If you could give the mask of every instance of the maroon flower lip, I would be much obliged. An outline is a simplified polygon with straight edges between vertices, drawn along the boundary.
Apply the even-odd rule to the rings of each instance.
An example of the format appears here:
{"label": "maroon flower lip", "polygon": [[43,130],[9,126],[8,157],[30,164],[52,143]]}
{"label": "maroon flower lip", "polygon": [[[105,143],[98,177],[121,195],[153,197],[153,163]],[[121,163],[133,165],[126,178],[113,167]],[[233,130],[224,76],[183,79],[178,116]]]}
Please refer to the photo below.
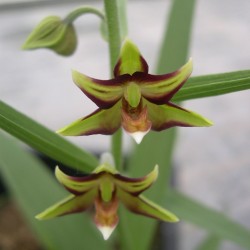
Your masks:
{"label": "maroon flower lip", "polygon": [[94,221],[97,227],[103,235],[104,239],[107,240],[119,222],[117,211],[119,207],[119,203],[122,203],[126,208],[132,212],[152,218],[168,222],[177,222],[178,218],[174,214],[150,201],[141,195],[141,194],[153,184],[157,178],[158,174],[158,166],[156,165],[152,172],[146,176],[139,178],[129,178],[118,173],[111,163],[105,162],[98,166],[90,175],[82,177],[74,177],[67,175],[60,170],[59,167],[56,167],[55,174],[58,180],[72,195],[49,208],[36,216],[37,219],[42,220],[75,213],[83,212],[90,208],[94,207],[95,211]]}
{"label": "maroon flower lip", "polygon": [[109,80],[101,80],[89,77],[76,71],[72,72],[74,82],[81,90],[86,95],[99,107],[96,111],[84,118],[80,119],[65,127],[56,132],[65,136],[77,136],[97,134],[103,134],[108,135],[112,134],[121,127],[136,140],[139,144],[143,137],[151,130],[159,131],[170,128],[174,126],[189,127],[198,126],[202,127],[211,126],[212,122],[198,114],[180,107],[170,102],[172,98],[184,84],[192,72],[192,60],[190,59],[186,64],[176,71],[162,75],[154,75],[148,74],[148,66],[145,60],[141,55],[137,47],[131,41],[126,40],[121,50],[120,57],[114,69],[114,78]]}

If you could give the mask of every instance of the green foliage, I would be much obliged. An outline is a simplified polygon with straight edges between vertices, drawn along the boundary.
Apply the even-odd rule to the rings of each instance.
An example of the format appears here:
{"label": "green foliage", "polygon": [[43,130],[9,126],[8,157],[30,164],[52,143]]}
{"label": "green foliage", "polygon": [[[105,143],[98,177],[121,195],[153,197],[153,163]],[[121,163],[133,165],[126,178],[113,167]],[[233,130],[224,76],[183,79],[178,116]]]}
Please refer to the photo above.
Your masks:
{"label": "green foliage", "polygon": [[17,111],[1,101],[0,102],[0,128],[11,134],[15,136],[32,147],[50,157],[60,162],[75,168],[80,169],[84,171],[91,171],[97,166],[98,162],[96,158],[92,155],[82,150],[56,134],[23,114]]}
{"label": "green foliage", "polygon": [[220,238],[214,235],[209,235],[197,248],[196,250],[219,250],[220,242],[221,244]]}
{"label": "green foliage", "polygon": [[[47,222],[37,222],[33,216],[63,196],[67,193],[61,188],[43,164],[22,149],[16,141],[0,134],[0,170],[6,184],[18,203],[30,224],[46,249],[81,249],[85,243],[89,249],[114,249],[111,242],[103,242],[100,235],[92,227],[88,214],[60,218],[56,220]],[[223,214],[207,207],[193,200],[178,192],[169,190],[172,166],[172,157],[176,134],[176,130],[172,129],[159,134],[151,132],[140,145],[136,147],[129,158],[126,170],[131,177],[140,176],[150,171],[155,164],[160,164],[159,177],[152,189],[148,190],[146,196],[176,213],[181,219],[194,224],[207,230],[212,235],[199,246],[198,250],[217,249],[221,240],[228,239],[244,247],[248,248],[250,244],[250,231],[246,229]],[[105,23],[105,35],[109,44],[111,70],[113,69],[119,55],[121,42],[127,34],[126,9],[126,0],[104,0],[105,18],[103,12],[90,8],[81,8],[70,13],[62,22],[59,18],[55,17],[43,21],[37,29],[41,30],[38,34],[34,31],[28,39],[24,47],[28,49],[43,47],[54,49],[58,54],[71,54],[75,48],[76,38],[72,23],[79,15],[86,13],[86,9],[102,18]],[[71,167],[88,172],[92,171],[98,164],[97,159],[31,119],[0,101],[0,128],[21,140],[33,148],[54,159]],[[183,1],[179,0],[172,0],[172,8],[166,23],[163,40],[160,51],[156,70],[158,74],[174,71],[187,61],[195,6],[196,0]],[[197,98],[209,97],[249,89],[250,85],[250,70],[195,77],[191,77],[179,92],[174,96],[173,101],[182,101]],[[122,209],[120,215],[119,233],[117,237],[120,248],[124,250],[150,250],[154,235],[158,225],[157,221],[128,213]],[[122,172],[122,134],[120,129],[112,138],[112,150],[117,168]],[[65,46],[65,41],[70,42],[69,35],[72,39],[69,51]],[[137,99],[132,99],[130,103],[138,103]]]}
{"label": "green foliage", "polygon": [[239,244],[240,246],[248,248],[250,245],[250,230],[248,230],[239,224],[235,222],[224,214],[207,207],[198,202],[191,199],[180,193],[176,191],[172,191],[167,194],[165,204],[170,208],[178,215],[181,220],[185,220],[205,229],[211,233],[217,236],[222,239],[227,239]]}
{"label": "green foliage", "polygon": [[57,182],[53,176],[44,165],[33,156],[23,150],[17,141],[0,133],[0,171],[8,188],[15,198],[18,203],[31,227],[34,229],[45,249],[58,249],[62,250],[75,249],[81,249],[88,241],[88,250],[105,249],[110,249],[110,244],[103,241],[101,237],[94,228],[90,216],[86,215],[74,215],[67,217],[63,217],[56,220],[41,222],[35,219],[35,215],[43,209],[50,205],[58,199],[63,197],[68,194]]}
{"label": "green foliage", "polygon": [[191,99],[207,97],[220,95],[249,89],[250,87],[250,70],[246,70],[244,71],[240,71],[208,75],[203,76],[191,77],[183,87],[173,98],[174,101],[182,101]]}

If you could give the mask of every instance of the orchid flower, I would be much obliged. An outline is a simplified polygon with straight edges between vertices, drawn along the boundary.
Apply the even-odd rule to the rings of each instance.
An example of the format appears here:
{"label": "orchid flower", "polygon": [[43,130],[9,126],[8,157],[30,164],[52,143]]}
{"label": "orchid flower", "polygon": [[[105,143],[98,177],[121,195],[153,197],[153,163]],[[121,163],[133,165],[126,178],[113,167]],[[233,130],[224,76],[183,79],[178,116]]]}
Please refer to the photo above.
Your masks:
{"label": "orchid flower", "polygon": [[114,69],[114,78],[110,80],[100,80],[92,78],[73,70],[73,79],[75,83],[82,91],[87,96],[99,107],[96,111],[84,118],[78,120],[58,131],[59,135],[74,136],[98,134],[103,134],[108,135],[112,134],[122,126],[124,130],[134,138],[137,143],[140,143],[145,134],[151,130],[160,131],[175,126],[182,126],[186,127],[199,126],[211,126],[212,122],[196,113],[189,111],[170,102],[175,93],[182,87],[192,72],[192,61],[191,59],[182,67],[174,72],[163,75],[152,75],[148,73],[148,66],[145,60],[141,55],[137,47],[131,41],[126,40],[121,50],[120,57]]}
{"label": "orchid flower", "polygon": [[57,178],[72,195],[58,203],[36,216],[38,220],[48,219],[68,214],[82,212],[94,206],[95,208],[95,213],[94,222],[102,234],[105,240],[107,240],[117,225],[119,220],[117,213],[118,207],[120,202],[129,210],[135,213],[167,222],[176,222],[179,220],[175,215],[145,198],[141,193],[150,187],[153,182],[157,179],[158,173],[158,166],[155,166],[154,170],[146,176],[141,178],[130,178],[122,175],[116,171],[111,160],[110,159],[111,155],[104,155],[99,166],[89,175],[81,177],[75,177],[67,175],[60,170],[59,167],[56,167],[55,174]]}

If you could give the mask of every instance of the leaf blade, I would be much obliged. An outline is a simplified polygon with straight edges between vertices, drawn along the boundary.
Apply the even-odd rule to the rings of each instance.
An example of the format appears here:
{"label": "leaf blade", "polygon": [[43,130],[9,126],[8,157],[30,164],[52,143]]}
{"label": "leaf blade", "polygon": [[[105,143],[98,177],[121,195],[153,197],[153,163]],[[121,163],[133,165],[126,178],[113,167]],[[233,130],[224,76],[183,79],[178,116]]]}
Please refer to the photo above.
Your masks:
{"label": "leaf blade", "polygon": [[0,128],[13,135],[37,150],[54,159],[69,166],[86,171],[92,171],[98,164],[97,159],[92,155],[84,151],[77,147],[43,126],[39,124],[23,114],[17,111],[1,101],[0,102]]}
{"label": "leaf blade", "polygon": [[[63,250],[72,249],[82,249],[83,244],[88,241],[88,249],[94,250],[97,249],[110,249],[108,243],[104,243],[101,236],[93,226],[89,216],[81,214],[71,216],[67,216],[54,220],[43,222],[36,220],[34,216],[43,209],[53,203],[57,200],[67,195],[67,192],[58,184],[45,166],[34,157],[27,153],[18,145],[16,140],[7,137],[0,133],[0,171],[8,188],[22,210],[26,218],[30,225],[39,237],[40,241],[45,246],[45,249],[59,249]],[[15,157],[13,157],[13,152],[15,152]]]}
{"label": "leaf blade", "polygon": [[250,89],[250,70],[243,71],[238,71],[218,74],[208,75],[203,76],[191,77],[178,93],[173,97],[172,101],[183,101],[191,99],[201,98],[214,96],[226,94],[234,92],[239,91]]}
{"label": "leaf blade", "polygon": [[215,235],[221,238],[230,240],[238,244],[243,247],[250,247],[250,231],[234,221],[222,213],[212,209],[196,201],[195,201],[181,193],[176,191],[171,190],[166,197],[167,205],[181,220],[185,220],[205,229]]}
{"label": "leaf blade", "polygon": [[221,242],[220,238],[216,236],[211,234],[212,235],[210,235],[203,241],[201,243],[196,249],[197,250],[219,250],[219,247]]}

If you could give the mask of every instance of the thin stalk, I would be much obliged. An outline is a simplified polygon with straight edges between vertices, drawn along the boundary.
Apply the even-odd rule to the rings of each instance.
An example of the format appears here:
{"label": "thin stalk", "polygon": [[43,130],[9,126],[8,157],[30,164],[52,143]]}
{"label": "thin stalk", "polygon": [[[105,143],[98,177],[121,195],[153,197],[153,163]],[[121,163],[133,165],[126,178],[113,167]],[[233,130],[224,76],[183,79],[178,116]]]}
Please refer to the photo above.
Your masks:
{"label": "thin stalk", "polygon": [[[104,2],[106,19],[107,25],[108,41],[109,45],[110,67],[111,73],[118,59],[119,53],[120,53],[121,39],[120,33],[119,18],[117,5],[117,1],[115,0],[105,0]],[[117,170],[121,170],[122,166],[122,132],[120,128],[112,137],[111,142],[111,151],[114,157],[115,162]]]}
{"label": "thin stalk", "polygon": [[76,9],[71,12],[64,18],[64,22],[68,24],[70,24],[74,22],[77,18],[84,14],[94,14],[103,19],[105,18],[105,16],[103,12],[95,8],[89,6],[85,6]]}

